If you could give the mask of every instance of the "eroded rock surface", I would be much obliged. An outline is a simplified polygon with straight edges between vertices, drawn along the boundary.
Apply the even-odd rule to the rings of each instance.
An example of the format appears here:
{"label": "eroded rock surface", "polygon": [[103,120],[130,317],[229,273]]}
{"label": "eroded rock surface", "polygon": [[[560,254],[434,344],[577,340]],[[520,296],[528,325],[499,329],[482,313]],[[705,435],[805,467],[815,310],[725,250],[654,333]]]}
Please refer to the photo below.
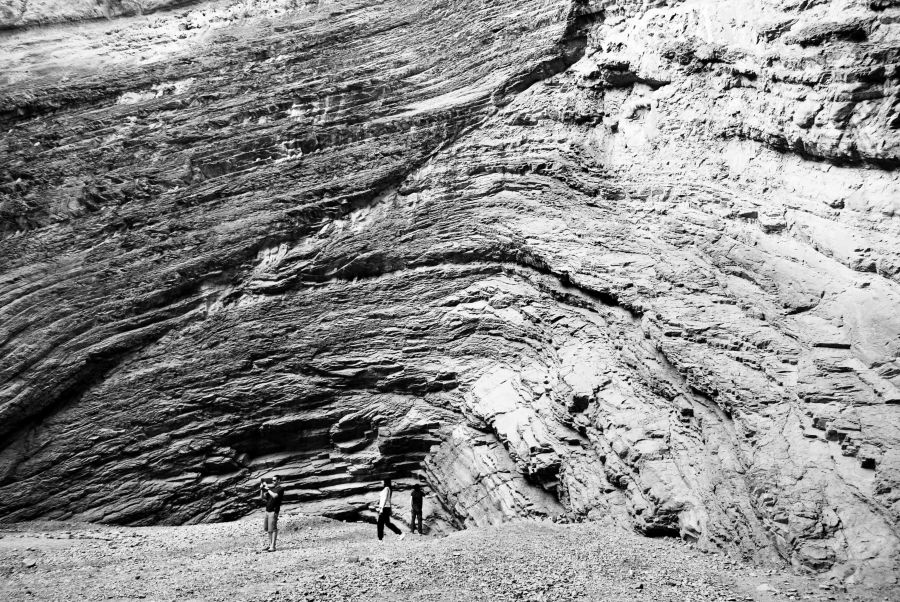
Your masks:
{"label": "eroded rock surface", "polygon": [[366,517],[377,478],[428,481],[433,529],[489,525],[518,515],[590,519],[609,516],[648,535],[675,535],[759,561],[783,558],[802,570],[833,571],[841,577],[895,579],[900,543],[900,107],[897,103],[900,7],[868,2],[475,2],[220,2],[144,17],[4,34],[0,112],[4,128],[0,209],[0,379],[0,512],[5,520],[72,518],[132,524],[232,519],[252,509],[257,478],[277,471],[288,480],[289,500],[330,517]]}
{"label": "eroded rock surface", "polygon": [[0,29],[8,29],[53,23],[60,23],[105,18],[109,19],[125,15],[140,15],[149,14],[162,9],[198,3],[202,0],[1,0],[0,5]]}

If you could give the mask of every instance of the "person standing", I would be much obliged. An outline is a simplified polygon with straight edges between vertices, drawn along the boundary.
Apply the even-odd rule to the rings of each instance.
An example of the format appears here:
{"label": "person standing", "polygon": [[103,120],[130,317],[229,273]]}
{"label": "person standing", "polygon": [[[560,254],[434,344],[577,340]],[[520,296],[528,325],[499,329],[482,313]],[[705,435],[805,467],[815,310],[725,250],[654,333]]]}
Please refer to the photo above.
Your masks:
{"label": "person standing", "polygon": [[378,511],[377,534],[379,540],[383,540],[384,532],[384,527],[386,526],[399,536],[399,539],[402,540],[404,536],[400,529],[395,526],[391,521],[391,506],[392,488],[390,479],[385,479],[383,483],[384,485],[380,495]]}
{"label": "person standing", "polygon": [[415,533],[416,531],[417,519],[418,521],[418,531],[421,536],[423,533],[423,502],[424,494],[419,484],[415,484],[412,490],[411,495],[412,520],[411,525],[412,525],[411,532]]}
{"label": "person standing", "polygon": [[262,500],[266,506],[265,511],[264,530],[268,535],[268,546],[264,549],[269,552],[276,552],[277,532],[277,523],[284,492],[281,486],[279,476],[275,475],[272,479],[271,484],[261,479],[260,490],[260,495]]}

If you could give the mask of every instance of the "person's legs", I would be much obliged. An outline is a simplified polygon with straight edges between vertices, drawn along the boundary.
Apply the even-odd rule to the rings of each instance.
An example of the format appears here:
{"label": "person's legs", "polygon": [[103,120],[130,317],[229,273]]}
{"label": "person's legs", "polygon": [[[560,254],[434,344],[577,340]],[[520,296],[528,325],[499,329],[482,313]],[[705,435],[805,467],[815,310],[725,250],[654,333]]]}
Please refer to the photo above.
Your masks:
{"label": "person's legs", "polygon": [[384,522],[387,527],[397,535],[401,535],[402,534],[401,530],[390,521],[390,510],[386,508],[385,513],[385,520]]}
{"label": "person's legs", "polygon": [[419,508],[418,510],[417,508],[418,522],[418,531],[421,536],[423,533],[423,513],[421,508]]}
{"label": "person's legs", "polygon": [[416,514],[417,512],[415,508],[412,509],[411,531],[413,533],[417,532],[416,531]]}
{"label": "person's legs", "polygon": [[277,528],[278,512],[266,512],[266,528],[268,535],[269,544],[267,549],[270,551],[275,551],[277,539]]}
{"label": "person's legs", "polygon": [[382,510],[378,517],[377,524],[377,535],[379,540],[383,540],[386,510]]}

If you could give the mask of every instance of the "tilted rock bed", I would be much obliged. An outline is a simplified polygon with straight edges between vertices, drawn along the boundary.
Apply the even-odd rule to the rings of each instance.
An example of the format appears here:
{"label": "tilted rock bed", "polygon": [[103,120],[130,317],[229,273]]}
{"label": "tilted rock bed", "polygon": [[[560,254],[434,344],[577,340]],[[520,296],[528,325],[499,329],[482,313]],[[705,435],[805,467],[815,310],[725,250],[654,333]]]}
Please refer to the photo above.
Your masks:
{"label": "tilted rock bed", "polygon": [[428,525],[439,532],[526,517],[605,518],[649,536],[674,536],[757,563],[783,559],[799,571],[827,571],[841,579],[891,584],[897,575],[900,474],[900,200],[897,112],[899,8],[890,2],[743,3],[601,1],[417,2],[238,0],[195,4],[175,11],[3,33],[0,71],[0,515],[4,520],[73,519],[135,525],[226,520],[251,512],[260,476],[284,475],[291,505],[324,516],[368,521],[377,480],[392,475],[401,491],[421,479],[429,491]]}

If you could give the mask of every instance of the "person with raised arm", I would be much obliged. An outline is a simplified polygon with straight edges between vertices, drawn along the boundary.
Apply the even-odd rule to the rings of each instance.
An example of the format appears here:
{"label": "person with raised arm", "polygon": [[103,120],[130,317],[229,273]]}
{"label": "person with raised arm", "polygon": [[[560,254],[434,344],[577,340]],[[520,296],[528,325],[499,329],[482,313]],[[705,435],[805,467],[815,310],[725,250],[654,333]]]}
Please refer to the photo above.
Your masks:
{"label": "person with raised arm", "polygon": [[264,523],[264,530],[268,535],[268,544],[264,551],[271,552],[276,551],[278,517],[282,501],[284,495],[284,491],[280,484],[280,477],[276,475],[272,477],[271,482],[261,479],[260,486],[260,496],[266,507]]}

